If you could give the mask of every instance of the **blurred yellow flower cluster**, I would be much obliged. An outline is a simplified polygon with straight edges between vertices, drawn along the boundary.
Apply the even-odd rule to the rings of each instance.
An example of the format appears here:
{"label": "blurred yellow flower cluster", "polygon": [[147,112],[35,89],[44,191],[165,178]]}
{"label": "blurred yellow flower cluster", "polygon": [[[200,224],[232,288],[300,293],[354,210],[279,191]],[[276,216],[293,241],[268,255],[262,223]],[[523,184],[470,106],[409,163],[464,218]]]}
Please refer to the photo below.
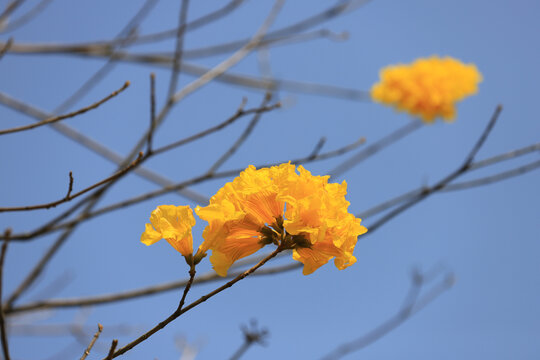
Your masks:
{"label": "blurred yellow flower cluster", "polygon": [[[337,268],[341,270],[356,262],[353,252],[358,236],[364,233],[368,230],[359,223],[362,221],[347,211],[349,203],[345,198],[346,192],[346,184],[328,183],[329,176],[314,176],[300,165],[297,172],[294,165],[283,164],[275,167],[257,169],[251,165],[231,182],[227,183],[212,197],[208,206],[195,208],[197,215],[209,223],[203,232],[203,241],[194,259],[202,259],[208,250],[213,250],[210,260],[215,270],[219,275],[224,276],[235,261],[250,255],[267,245],[274,244],[281,250],[292,249],[294,259],[304,264],[303,274],[310,274],[333,258]],[[144,243],[153,230],[147,225],[147,229],[141,239]],[[185,221],[188,225],[192,223],[188,216]],[[178,227],[182,232],[184,227]]]}
{"label": "blurred yellow flower cluster", "polygon": [[371,90],[371,96],[375,101],[395,107],[398,111],[405,111],[414,116],[420,117],[424,122],[431,123],[439,116],[448,121],[454,119],[456,112],[455,103],[470,95],[476,94],[478,83],[482,81],[482,77],[474,64],[464,64],[458,60],[448,57],[441,58],[434,56],[429,58],[419,59],[408,65],[402,64],[383,68],[380,73],[380,82],[374,85]]}

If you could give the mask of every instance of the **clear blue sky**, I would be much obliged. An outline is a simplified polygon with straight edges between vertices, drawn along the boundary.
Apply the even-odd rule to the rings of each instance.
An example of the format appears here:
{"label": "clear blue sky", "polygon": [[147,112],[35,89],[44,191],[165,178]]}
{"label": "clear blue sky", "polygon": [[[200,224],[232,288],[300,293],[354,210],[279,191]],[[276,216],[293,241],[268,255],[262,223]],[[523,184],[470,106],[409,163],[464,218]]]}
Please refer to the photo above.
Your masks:
{"label": "clear blue sky", "polygon": [[[359,263],[341,272],[329,264],[307,277],[296,271],[270,277],[247,279],[198,307],[126,355],[126,359],[178,359],[181,354],[174,342],[180,338],[199,348],[197,359],[227,359],[242,342],[239,326],[254,318],[271,332],[267,347],[253,346],[244,359],[317,359],[341,343],[355,339],[387,319],[401,306],[409,285],[411,269],[441,266],[457,275],[454,287],[389,335],[349,358],[397,359],[536,359],[540,351],[540,223],[539,170],[523,176],[480,188],[432,196],[358,242],[355,253]],[[350,210],[356,213],[422,184],[432,184],[459,166],[487,123],[497,103],[504,104],[503,114],[477,158],[482,159],[539,141],[538,98],[540,52],[538,46],[540,3],[531,0],[509,1],[394,1],[374,0],[352,13],[317,27],[351,34],[347,42],[320,40],[270,49],[271,70],[275,77],[366,90],[377,80],[380,67],[436,54],[447,55],[476,64],[484,77],[478,94],[460,103],[455,123],[427,126],[336,179],[348,181]],[[159,204],[196,205],[171,193],[81,225],[52,261],[45,275],[19,303],[36,300],[44,296],[69,297],[116,292],[179,279],[188,275],[184,260],[165,242],[147,248],[138,241],[151,212]],[[252,136],[222,169],[231,169],[307,155],[321,136],[327,137],[326,150],[334,149],[364,136],[369,144],[412,119],[377,104],[279,91],[284,108],[265,115]],[[116,167],[46,127],[0,137],[0,207],[48,202],[65,195],[68,171],[73,171],[76,191],[105,177]],[[159,107],[164,102],[170,74],[162,68],[121,64],[74,108],[91,103],[130,80],[132,85],[125,93],[100,108],[65,123],[125,155],[148,127],[149,101],[148,75],[153,70],[157,77]],[[54,0],[40,17],[14,33],[0,36],[2,42],[12,35],[16,43],[67,42],[111,39],[142,5],[142,1],[123,2]],[[50,112],[101,66],[104,61],[65,56],[28,56],[7,54],[0,62],[0,90]],[[260,104],[262,92],[215,83],[208,85],[179,104],[155,135],[155,144],[166,144],[215,124],[234,113],[245,95],[249,107]],[[90,359],[102,358],[118,324],[136,325],[138,334],[168,316],[178,304],[179,290],[149,298],[96,307],[84,314],[88,327],[100,322],[106,327]],[[176,182],[201,173],[230,145],[249,120],[245,118],[223,132],[150,161],[146,166]],[[248,1],[230,17],[188,34],[184,44],[188,50],[252,35],[270,10],[271,1]],[[4,293],[10,293],[58,234],[43,236],[29,244],[11,244],[4,273]],[[13,359],[45,359],[73,342],[70,337],[11,337]],[[179,1],[161,1],[139,29],[142,34],[174,27],[178,17]],[[15,233],[32,229],[63,209],[0,214],[0,230],[11,226]],[[284,26],[329,6],[332,1],[287,1],[273,28]],[[157,188],[132,174],[111,190],[100,205],[105,205]],[[17,318],[18,323],[65,324],[82,315],[78,310],[60,310]],[[34,120],[1,106],[1,129],[27,124]],[[213,10],[223,1],[192,1],[188,15],[191,20]],[[535,159],[537,154],[467,176],[467,180],[505,170]],[[236,72],[259,76],[256,56],[250,56],[232,69]],[[324,175],[340,162],[331,159],[305,166],[316,175]],[[171,52],[175,43],[171,40],[150,46],[134,47],[133,51]],[[193,188],[209,197],[226,182],[221,178]],[[66,287],[50,292],[47,286],[68,273],[70,280]],[[216,287],[216,283],[194,287],[188,302]],[[208,67],[219,63],[224,56],[188,60]],[[200,243],[204,221],[199,220],[194,230],[195,245]],[[181,74],[180,87],[194,78]],[[121,345],[133,338],[133,334],[119,337]],[[82,354],[84,344],[73,345]],[[211,269],[204,263],[200,273]],[[366,227],[376,219],[364,220]]]}

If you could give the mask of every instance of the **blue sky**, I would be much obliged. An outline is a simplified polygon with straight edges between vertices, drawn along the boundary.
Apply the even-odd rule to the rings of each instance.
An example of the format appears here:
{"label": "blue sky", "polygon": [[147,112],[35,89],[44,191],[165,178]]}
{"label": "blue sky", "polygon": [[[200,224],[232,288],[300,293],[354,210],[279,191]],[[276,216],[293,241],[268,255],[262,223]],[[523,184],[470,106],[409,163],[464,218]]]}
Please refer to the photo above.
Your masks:
{"label": "blue sky", "polygon": [[[411,270],[438,267],[456,274],[455,286],[390,334],[365,349],[345,358],[488,359],[535,359],[540,351],[540,337],[539,193],[540,171],[484,187],[433,195],[368,236],[360,238],[355,251],[358,263],[341,272],[330,263],[307,277],[296,271],[268,277],[247,279],[193,310],[129,353],[124,359],[180,359],[175,339],[184,339],[198,349],[197,359],[228,358],[242,342],[240,325],[255,319],[270,331],[267,347],[253,346],[244,359],[318,359],[341,343],[355,339],[380,324],[399,309],[408,290]],[[420,185],[434,183],[459,166],[485,127],[497,104],[505,106],[499,120],[477,159],[482,159],[538,142],[540,131],[537,106],[540,54],[537,44],[539,3],[534,1],[396,1],[372,0],[352,13],[314,28],[349,33],[348,41],[318,40],[272,48],[268,51],[273,77],[366,90],[377,80],[380,67],[437,54],[475,63],[484,77],[478,94],[459,103],[456,122],[427,125],[334,180],[347,180],[351,213],[357,213]],[[36,285],[20,300],[20,304],[46,297],[62,298],[116,292],[184,278],[188,274],[184,261],[165,241],[148,248],[138,242],[151,211],[160,204],[197,205],[173,193],[91,220],[79,227],[58,253]],[[328,139],[323,151],[338,148],[363,136],[371,143],[412,120],[406,115],[367,101],[354,101],[282,91],[276,93],[284,108],[266,114],[240,150],[223,166],[223,171],[255,164],[287,160],[308,155],[322,135]],[[47,127],[1,137],[1,207],[47,202],[65,195],[69,170],[75,175],[75,192],[109,175],[116,166]],[[71,109],[92,103],[130,80],[131,88],[102,107],[65,123],[122,154],[127,154],[149,124],[149,72],[156,72],[158,107],[163,104],[169,80],[168,69],[122,63]],[[0,42],[13,35],[15,43],[67,43],[114,38],[143,2],[124,2],[55,0],[31,23],[12,33],[0,35]],[[60,55],[33,56],[8,54],[0,61],[0,91],[51,112],[101,66],[104,60]],[[151,297],[92,308],[90,312],[63,310],[30,314],[16,319],[18,323],[64,324],[84,315],[91,332],[98,321],[106,327],[91,358],[102,358],[118,324],[134,325],[138,334],[168,316],[178,303],[179,290]],[[180,102],[155,134],[155,144],[166,144],[216,124],[235,112],[244,96],[251,108],[262,102],[262,92],[213,82]],[[222,132],[149,161],[145,166],[177,182],[201,173],[226,150],[250,120],[244,118]],[[269,1],[248,1],[228,18],[187,34],[184,47],[194,49],[249,36],[257,30],[273,3]],[[27,243],[10,244],[4,272],[4,293],[10,294],[47,247],[57,238],[56,232]],[[45,359],[69,345],[82,354],[84,344],[72,344],[72,337],[10,337],[13,359]],[[0,214],[0,228],[11,227],[15,233],[33,229],[68,206],[56,210]],[[179,3],[161,1],[139,28],[141,34],[173,28],[177,22]],[[279,28],[328,7],[333,1],[287,1],[272,29]],[[111,189],[99,207],[156,189],[155,185],[131,174]],[[538,153],[465,176],[462,180],[493,174],[537,159]],[[32,123],[32,119],[1,106],[2,129]],[[194,19],[222,5],[222,1],[192,1],[187,18]],[[348,156],[305,165],[315,175],[325,175]],[[230,70],[259,77],[256,55],[251,55]],[[173,39],[156,44],[132,47],[133,52],[172,52]],[[194,190],[211,197],[228,179],[214,180],[194,186]],[[187,300],[193,300],[216,287],[216,283],[194,287]],[[187,60],[211,68],[227,55]],[[60,289],[46,290],[53,282],[67,274],[70,281]],[[198,220],[194,233],[194,244],[200,243],[204,221]],[[182,73],[179,87],[195,79]],[[207,263],[200,265],[199,273],[212,270]],[[119,336],[121,346],[135,336]],[[367,228],[376,218],[365,218]]]}

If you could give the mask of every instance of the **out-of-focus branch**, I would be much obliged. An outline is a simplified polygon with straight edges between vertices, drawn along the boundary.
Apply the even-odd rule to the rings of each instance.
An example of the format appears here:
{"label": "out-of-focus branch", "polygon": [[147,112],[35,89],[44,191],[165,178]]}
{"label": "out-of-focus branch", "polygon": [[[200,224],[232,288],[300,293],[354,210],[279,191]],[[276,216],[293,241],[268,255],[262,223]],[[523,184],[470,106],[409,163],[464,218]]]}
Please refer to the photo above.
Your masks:
{"label": "out-of-focus branch", "polygon": [[53,110],[53,113],[60,113],[66,111],[74,104],[83,97],[90,91],[114,69],[117,60],[116,51],[128,45],[135,37],[137,27],[144,18],[149,15],[157,0],[146,0],[140,9],[130,20],[118,34],[117,38],[125,37],[122,41],[118,43],[117,48],[112,48],[110,53],[106,62],[75,91],[65,100]]}
{"label": "out-of-focus branch", "polygon": [[240,359],[243,355],[251,346],[255,344],[266,345],[266,339],[269,334],[268,330],[264,328],[258,330],[257,322],[253,320],[250,323],[250,327],[246,326],[242,326],[241,329],[244,336],[244,342],[235,352],[230,358],[230,360],[236,360]]}
{"label": "out-of-focus branch", "polygon": [[[208,170],[208,174],[212,174],[220,167],[232,156],[245,141],[249,136],[261,118],[262,112],[257,112],[253,117],[243,132],[238,138],[235,142]],[[266,107],[271,99],[271,94],[267,93],[264,98],[262,104],[261,102],[260,108]]]}
{"label": "out-of-focus branch", "polygon": [[239,281],[253,273],[267,262],[276,256],[283,249],[278,248],[269,255],[254,266],[240,274],[232,280],[205,295],[183,308],[179,308],[166,319],[159,323],[153,328],[136,339],[118,350],[114,353],[113,358],[122,355],[150,337],[186,312],[199,305],[216,295],[228,288],[231,287]]}
{"label": "out-of-focus branch", "polygon": [[121,88],[113,92],[109,95],[102,99],[90,105],[73,112],[59,116],[51,117],[33,124],[4,130],[0,130],[0,135],[18,132],[28,130],[39,127],[45,125],[51,124],[65,119],[72,118],[85,113],[89,111],[97,108],[104,103],[115,97],[129,87],[130,83],[128,80]]}
{"label": "out-of-focus branch", "polygon": [[21,5],[23,4],[25,0],[13,0],[8,3],[2,13],[0,13],[0,31],[3,27],[3,24],[7,21],[8,17]]}
{"label": "out-of-focus branch", "polygon": [[482,186],[490,184],[504,180],[513,177],[522,175],[526,173],[534,170],[540,168],[540,160],[538,160],[527,164],[507,171],[501,172],[497,174],[476,179],[470,181],[466,181],[458,183],[450,184],[441,189],[442,192],[461,190],[468,189],[474,187]]}
{"label": "out-of-focus branch", "polygon": [[320,359],[323,360],[336,360],[341,358],[348,354],[362,349],[375,342],[387,334],[401,325],[412,316],[422,310],[455,284],[455,279],[453,274],[447,274],[444,278],[431,288],[425,295],[418,297],[421,290],[424,285],[424,281],[421,277],[413,276],[412,282],[404,303],[397,313],[375,328],[359,338],[341,345]]}
{"label": "out-of-focus branch", "polygon": [[[79,307],[94,306],[149,296],[183,288],[187,285],[188,280],[183,280],[176,281],[118,293],[79,298],[65,299],[54,299],[29,303],[7,309],[5,314],[13,314],[32,311]],[[242,271],[230,272],[226,277],[222,277],[211,271],[194,279],[193,285],[204,284],[230,278],[234,278],[243,273]],[[293,270],[298,269],[303,265],[299,263],[294,263],[285,265],[272,267],[255,272],[252,276],[258,276],[271,275]]]}
{"label": "out-of-focus branch", "polygon": [[[51,127],[65,136],[95,153],[116,164],[119,165],[123,162],[124,157],[89,137],[62,123],[51,123]],[[0,103],[1,103],[13,109],[36,119],[40,120],[52,117],[51,115],[35,107],[0,92]],[[144,167],[137,167],[134,171],[134,173],[148,180],[161,186],[166,186],[172,184],[172,181]],[[182,196],[201,204],[205,204],[207,201],[206,197],[190,189],[185,188],[177,192]]]}
{"label": "out-of-focus branch", "polygon": [[374,231],[387,222],[432,194],[442,189],[455,179],[467,171],[468,171],[476,155],[489,135],[499,116],[502,110],[502,106],[500,105],[496,107],[496,108],[488,124],[461,166],[450,174],[431,187],[424,188],[421,193],[409,201],[386,214],[371,225],[368,225],[369,232],[372,234]]}
{"label": "out-of-focus branch", "polygon": [[11,21],[2,29],[0,29],[0,32],[6,33],[14,30],[24,25],[30,21],[38,15],[43,12],[46,7],[53,1],[51,0],[41,0],[31,9],[24,14],[15,19]]}
{"label": "out-of-focus branch", "polygon": [[80,360],[82,360],[86,359],[89,354],[95,343],[99,337],[103,329],[103,326],[100,324],[98,324],[98,329],[96,333],[94,335],[90,343],[81,357]]}
{"label": "out-of-focus branch", "polygon": [[[466,186],[451,184],[447,185],[440,190],[441,192],[460,190],[476,185],[485,185],[500,181],[532,171],[538,167],[537,162],[532,162],[524,166],[518,167],[514,169],[460,184],[469,184]],[[536,143],[525,147],[494,156],[480,161],[473,162],[464,174],[476,170],[525,155],[540,150],[540,143]],[[384,211],[394,206],[409,200],[421,194],[428,187],[423,186],[406,192],[360,213],[357,216],[361,218],[367,218]]]}
{"label": "out-of-focus branch", "polygon": [[181,62],[183,51],[184,36],[185,32],[186,25],[187,11],[189,4],[189,0],[182,0],[180,8],[179,22],[176,37],[176,44],[175,53],[173,59],[173,63],[167,98],[167,102],[172,102],[173,96],[177,89],[178,77],[180,70]]}
{"label": "out-of-focus branch", "polygon": [[[280,107],[279,103],[261,108],[256,108],[243,110],[244,102],[236,112],[236,113],[221,123],[215,126],[202,131],[198,133],[168,145],[161,147],[146,154],[142,161],[146,160],[150,157],[200,139],[225,127],[242,117],[249,114],[270,111]],[[49,232],[59,228],[56,224],[68,216],[80,207],[85,202],[89,199],[84,199],[76,204],[70,209],[61,214],[51,221],[35,230],[29,233],[12,235],[12,239],[17,240],[28,240],[35,237]],[[205,175],[191,179],[180,184],[180,186],[171,182],[162,189],[162,193],[174,191],[181,191],[191,185],[196,184],[213,177],[213,175],[205,174]],[[130,200],[130,202],[125,204],[114,204],[115,208],[107,207],[110,208],[104,212],[127,206],[137,202],[142,201],[146,198],[153,198],[155,191],[149,194],[145,194]],[[96,215],[95,212],[79,216],[78,218],[70,222],[71,226],[79,222],[90,218]],[[132,171],[135,172],[141,167],[139,166]],[[68,227],[64,223],[63,228]],[[178,190],[172,190],[173,187]]]}
{"label": "out-of-focus branch", "polygon": [[44,204],[28,206],[14,207],[0,207],[0,212],[28,211],[42,209],[48,209],[69,201],[82,195],[102,185],[106,184],[123,176],[139,164],[143,156],[142,151],[138,157],[133,163],[109,177],[102,180],[72,195],[71,196],[71,191],[73,183],[73,179],[70,171],[70,183],[68,192],[66,196],[62,199]]}
{"label": "out-of-focus branch", "polygon": [[6,43],[0,48],[0,59],[2,59],[5,53],[9,50],[13,43],[13,39],[11,36]]}
{"label": "out-of-focus branch", "polygon": [[352,169],[357,164],[372,156],[381,150],[395,143],[406,136],[421,128],[423,125],[420,120],[415,120],[396,130],[356,154],[333,169],[329,173],[334,179],[340,176],[347,171]]}
{"label": "out-of-focus branch", "polygon": [[[3,355],[5,360],[10,360],[9,346],[8,341],[7,335],[3,304],[0,304],[0,336],[2,347]],[[5,257],[9,240],[10,229],[5,230],[5,239],[2,245],[0,255],[0,303],[2,298],[3,280],[3,272]]]}

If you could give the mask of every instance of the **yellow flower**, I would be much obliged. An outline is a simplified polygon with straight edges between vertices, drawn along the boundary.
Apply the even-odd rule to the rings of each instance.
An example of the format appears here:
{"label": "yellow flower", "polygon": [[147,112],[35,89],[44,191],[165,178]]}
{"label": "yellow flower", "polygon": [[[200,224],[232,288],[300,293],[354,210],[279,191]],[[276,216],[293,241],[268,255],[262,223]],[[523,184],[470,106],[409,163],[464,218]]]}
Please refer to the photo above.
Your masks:
{"label": "yellow flower", "polygon": [[352,253],[358,236],[366,232],[366,228],[360,225],[360,221],[347,211],[349,203],[345,200],[346,184],[328,184],[328,176],[313,176],[300,165],[297,174],[294,166],[288,163],[269,168],[256,169],[250,166],[231,182],[227,184],[212,197],[208,206],[195,208],[198,216],[209,223],[203,233],[204,240],[198,250],[203,253],[212,249],[211,261],[218,275],[225,276],[230,266],[237,260],[250,255],[267,245],[272,243],[283,249],[292,249],[294,259],[304,263],[304,275],[310,274],[333,258],[337,268],[341,270],[353,264],[356,260]]}
{"label": "yellow flower", "polygon": [[192,255],[193,251],[193,242],[191,229],[195,224],[195,220],[192,209],[188,206],[160,205],[151,213],[150,220],[151,224],[146,224],[145,230],[141,236],[141,242],[148,246],[157,242],[163,238],[179,252],[185,257]]}
{"label": "yellow flower", "polygon": [[435,55],[429,58],[419,59],[409,65],[402,64],[383,68],[380,73],[380,82],[374,85],[371,90],[371,95],[374,101],[395,107],[399,111],[405,111],[415,116],[419,116],[424,122],[429,123],[433,122],[435,118],[440,117],[447,121],[452,120],[456,115],[455,103],[477,92],[478,83],[482,81],[482,77],[474,64],[464,64],[458,60],[448,57],[440,58]]}

